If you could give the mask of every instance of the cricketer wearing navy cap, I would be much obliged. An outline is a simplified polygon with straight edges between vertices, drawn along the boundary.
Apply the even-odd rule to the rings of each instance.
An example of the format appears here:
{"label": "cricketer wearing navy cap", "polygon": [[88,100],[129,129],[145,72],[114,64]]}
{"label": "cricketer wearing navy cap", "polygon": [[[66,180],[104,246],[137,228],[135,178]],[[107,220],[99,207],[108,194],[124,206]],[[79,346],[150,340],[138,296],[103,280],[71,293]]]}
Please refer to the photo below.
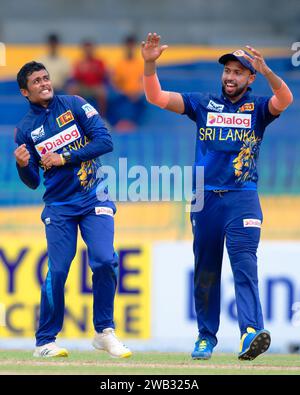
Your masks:
{"label": "cricketer wearing navy cap", "polygon": [[250,70],[251,74],[256,74],[256,70],[255,69],[252,65],[244,56],[245,54],[252,59],[251,55],[246,51],[240,49],[238,50],[237,50],[232,53],[228,53],[221,56],[218,61],[222,64],[225,65],[228,61],[232,60],[234,61],[238,61],[246,68]]}
{"label": "cricketer wearing navy cap", "polygon": [[[225,241],[232,268],[236,299],[236,308],[241,337],[240,349],[237,357],[241,360],[251,360],[263,353],[269,348],[271,340],[270,333],[265,329],[259,295],[256,252],[259,243],[262,220],[262,214],[257,191],[258,172],[257,165],[260,149],[266,127],[278,117],[293,101],[293,96],[286,83],[269,68],[260,52],[254,48],[246,46],[250,53],[240,50],[222,56],[219,60],[224,66],[221,78],[223,91],[219,94],[198,91],[181,93],[162,90],[156,72],[156,61],[169,46],[160,44],[160,36],[155,33],[149,33],[142,45],[142,55],[144,59],[144,86],[146,97],[149,102],[167,110],[186,115],[196,124],[196,136],[193,186],[196,202],[192,201],[191,218],[194,239],[193,250],[195,259],[194,274],[194,298],[198,329],[198,337],[191,355],[193,359],[205,360],[211,358],[213,350],[217,343],[217,334],[220,322],[221,292],[221,271]],[[256,80],[256,70],[267,80],[273,93],[263,96],[253,95],[249,86]],[[204,167],[204,194],[201,193],[201,177],[197,176],[196,168]],[[202,199],[202,207],[198,198]]]}

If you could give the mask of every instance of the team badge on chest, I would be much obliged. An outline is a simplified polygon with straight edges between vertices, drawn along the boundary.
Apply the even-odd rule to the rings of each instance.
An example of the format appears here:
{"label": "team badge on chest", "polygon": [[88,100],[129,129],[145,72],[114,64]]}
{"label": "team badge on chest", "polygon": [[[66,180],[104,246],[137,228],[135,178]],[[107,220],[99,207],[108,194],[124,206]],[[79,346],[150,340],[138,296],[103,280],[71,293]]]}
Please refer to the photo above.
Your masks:
{"label": "team badge on chest", "polygon": [[68,110],[68,111],[62,114],[57,118],[56,117],[57,124],[58,122],[59,127],[61,127],[65,125],[74,120],[73,114],[72,114],[71,110]]}
{"label": "team badge on chest", "polygon": [[250,103],[246,103],[241,106],[238,111],[239,113],[241,112],[250,111],[248,112],[253,111],[254,111],[254,103],[252,102]]}

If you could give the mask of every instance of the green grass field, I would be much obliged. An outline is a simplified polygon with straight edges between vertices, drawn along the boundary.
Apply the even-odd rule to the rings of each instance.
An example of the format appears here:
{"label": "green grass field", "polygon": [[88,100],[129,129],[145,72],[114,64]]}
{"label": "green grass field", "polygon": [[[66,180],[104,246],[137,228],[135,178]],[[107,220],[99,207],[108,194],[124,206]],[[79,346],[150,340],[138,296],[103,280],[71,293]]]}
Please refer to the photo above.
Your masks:
{"label": "green grass field", "polygon": [[255,360],[242,362],[238,360],[236,355],[230,354],[214,354],[211,360],[207,361],[193,361],[187,353],[136,352],[130,359],[112,359],[106,354],[101,352],[73,351],[68,358],[57,359],[53,358],[45,359],[39,359],[32,357],[32,351],[0,351],[0,374],[5,375],[13,374],[20,375],[42,374],[47,375],[53,374],[68,375],[135,375],[139,374],[148,375],[154,374],[173,375],[184,375],[188,374],[193,375],[241,375],[300,375],[300,360],[299,355],[291,355],[267,354],[259,357]]}

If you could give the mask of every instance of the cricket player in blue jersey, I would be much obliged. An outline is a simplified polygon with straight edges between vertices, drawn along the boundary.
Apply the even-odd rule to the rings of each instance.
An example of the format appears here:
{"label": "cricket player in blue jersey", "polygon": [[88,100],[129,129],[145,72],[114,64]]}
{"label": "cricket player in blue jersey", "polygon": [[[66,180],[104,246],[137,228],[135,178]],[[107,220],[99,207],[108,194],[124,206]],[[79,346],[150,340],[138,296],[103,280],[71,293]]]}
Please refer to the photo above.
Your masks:
{"label": "cricket player in blue jersey", "polygon": [[[220,282],[224,243],[225,239],[233,273],[238,320],[241,334],[241,342],[239,356],[239,360],[252,360],[269,348],[271,340],[269,331],[265,331],[258,289],[257,266],[257,258],[256,254],[259,241],[262,221],[262,213],[257,192],[257,163],[259,151],[266,126],[278,117],[293,101],[293,97],[285,82],[268,67],[259,51],[247,45],[248,51],[240,50],[222,55],[218,61],[224,66],[222,77],[222,92],[218,95],[207,93],[177,93],[162,90],[156,72],[156,61],[168,45],[160,45],[160,35],[149,33],[145,42],[142,43],[142,55],[145,63],[144,80],[144,88],[147,99],[150,103],[174,112],[186,115],[197,124],[195,166],[204,166],[204,205],[202,210],[191,210],[191,218],[194,239],[193,248],[195,260],[194,277],[194,297],[199,335],[192,353],[192,359],[209,359],[217,342],[216,335],[219,327],[220,305]],[[252,94],[250,86],[255,80],[257,71],[267,79],[273,94],[267,97],[259,97]],[[194,171],[193,189],[197,194],[197,182]]]}
{"label": "cricket player in blue jersey", "polygon": [[45,193],[43,197],[45,205],[42,215],[46,233],[48,253],[48,271],[46,279],[42,287],[39,325],[36,334],[36,346],[34,357],[64,357],[68,355],[67,350],[57,346],[55,340],[63,325],[64,311],[64,288],[70,266],[76,252],[78,226],[88,249],[89,263],[93,273],[92,279],[93,293],[93,322],[96,333],[93,342],[95,348],[106,351],[113,357],[130,357],[132,352],[115,337],[113,316],[114,302],[117,280],[118,256],[114,250],[114,216],[116,209],[114,204],[101,188],[100,156],[113,150],[113,145],[111,137],[103,121],[96,110],[81,97],[75,96],[54,95],[49,74],[44,65],[33,61],[24,65],[16,76],[22,95],[28,99],[30,108],[28,112],[16,128],[16,141],[18,148],[14,151],[20,178],[28,187],[35,189],[39,186],[41,169],[44,176]]}

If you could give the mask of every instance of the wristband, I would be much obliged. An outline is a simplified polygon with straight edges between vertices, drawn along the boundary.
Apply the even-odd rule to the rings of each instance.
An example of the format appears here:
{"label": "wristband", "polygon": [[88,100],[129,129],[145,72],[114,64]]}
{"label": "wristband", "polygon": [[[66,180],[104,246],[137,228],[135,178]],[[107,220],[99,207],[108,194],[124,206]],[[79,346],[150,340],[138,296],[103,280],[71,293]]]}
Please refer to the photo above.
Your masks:
{"label": "wristband", "polygon": [[60,154],[60,158],[61,158],[62,165],[65,165],[66,161],[62,154]]}
{"label": "wristband", "polygon": [[145,93],[147,100],[151,103],[156,105],[161,108],[166,108],[167,104],[168,106],[170,96],[170,92],[161,90],[160,82],[159,81],[156,72],[155,74],[148,76],[143,75],[143,81]]}
{"label": "wristband", "polygon": [[284,111],[293,101],[293,96],[290,90],[283,80],[282,81],[281,85],[279,89],[272,89],[274,94],[270,99],[273,106],[276,110],[280,111]]}

